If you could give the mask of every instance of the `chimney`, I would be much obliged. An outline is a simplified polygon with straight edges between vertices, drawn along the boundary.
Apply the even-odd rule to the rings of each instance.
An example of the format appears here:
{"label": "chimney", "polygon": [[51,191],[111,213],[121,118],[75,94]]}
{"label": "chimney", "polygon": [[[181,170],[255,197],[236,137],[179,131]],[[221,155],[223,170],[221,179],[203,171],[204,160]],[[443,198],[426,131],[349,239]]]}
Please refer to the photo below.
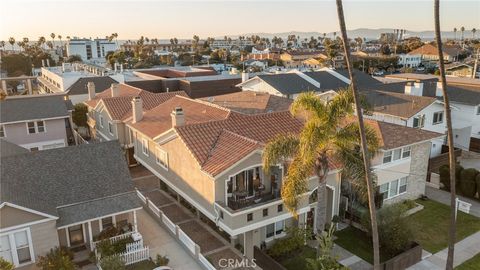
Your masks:
{"label": "chimney", "polygon": [[443,97],[443,89],[442,84],[439,80],[436,84],[436,97]]}
{"label": "chimney", "polygon": [[166,91],[168,94],[169,92],[169,88],[167,86]]}
{"label": "chimney", "polygon": [[114,66],[114,72],[117,73],[117,64],[115,61]]}
{"label": "chimney", "polygon": [[46,59],[47,66],[50,67],[50,64],[49,59]]}
{"label": "chimney", "polygon": [[120,66],[120,73],[123,73],[123,64],[119,64]]}
{"label": "chimney", "polygon": [[185,118],[183,110],[181,107],[177,107],[172,111],[171,115],[172,119],[172,126],[174,127],[179,126],[183,126],[185,123]]}
{"label": "chimney", "polygon": [[95,89],[95,85],[94,82],[88,82],[87,84],[88,96],[88,100],[93,100],[95,97],[96,93]]}
{"label": "chimney", "polygon": [[242,73],[242,83],[248,80],[249,78],[249,73],[244,71]]}
{"label": "chimney", "polygon": [[119,90],[120,92],[118,85],[118,83],[112,83],[111,86],[111,97],[118,97],[119,95]]}
{"label": "chimney", "polygon": [[410,95],[419,96],[423,96],[423,82],[417,81],[415,82],[408,82],[406,86],[405,87],[405,94]]}
{"label": "chimney", "polygon": [[132,115],[133,119],[132,122],[135,123],[136,123],[142,120],[143,116],[143,102],[140,96],[137,96],[133,98],[132,103]]}

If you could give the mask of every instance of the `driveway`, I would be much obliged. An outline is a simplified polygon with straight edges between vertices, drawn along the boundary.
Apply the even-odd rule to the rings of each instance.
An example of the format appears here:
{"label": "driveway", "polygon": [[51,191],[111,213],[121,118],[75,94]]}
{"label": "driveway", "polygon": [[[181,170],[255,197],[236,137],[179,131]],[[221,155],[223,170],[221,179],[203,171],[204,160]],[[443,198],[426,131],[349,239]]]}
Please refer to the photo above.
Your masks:
{"label": "driveway", "polygon": [[144,239],[144,245],[150,247],[150,255],[154,260],[157,254],[166,255],[170,259],[169,266],[177,270],[203,270],[197,263],[187,252],[176,239],[153,219],[144,209],[137,212],[137,218],[138,228]]}

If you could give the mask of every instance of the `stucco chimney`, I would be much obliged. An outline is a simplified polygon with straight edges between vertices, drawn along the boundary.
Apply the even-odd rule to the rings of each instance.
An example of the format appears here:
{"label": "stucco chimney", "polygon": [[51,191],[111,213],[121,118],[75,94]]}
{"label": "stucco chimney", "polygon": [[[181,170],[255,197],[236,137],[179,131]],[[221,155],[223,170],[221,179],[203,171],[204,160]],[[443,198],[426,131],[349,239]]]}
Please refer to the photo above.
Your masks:
{"label": "stucco chimney", "polygon": [[422,96],[423,96],[423,82],[417,81],[415,82],[408,82],[405,87],[405,94],[409,95]]}
{"label": "stucco chimney", "polygon": [[140,96],[137,96],[133,98],[132,103],[132,115],[133,119],[132,122],[135,123],[136,123],[142,120],[143,116],[143,102]]}
{"label": "stucco chimney", "polygon": [[438,81],[436,84],[436,97],[443,97],[443,89],[442,82]]}
{"label": "stucco chimney", "polygon": [[244,71],[242,73],[242,83],[248,80],[249,78],[249,73]]}
{"label": "stucco chimney", "polygon": [[88,94],[88,98],[89,100],[93,100],[94,99],[96,95],[95,86],[94,82],[88,82],[87,85]]}
{"label": "stucco chimney", "polygon": [[118,97],[119,95],[119,90],[120,92],[118,85],[118,83],[112,83],[111,86],[111,97]]}
{"label": "stucco chimney", "polygon": [[181,107],[177,107],[172,111],[171,115],[172,119],[172,126],[174,127],[179,126],[183,126],[185,123],[185,118],[183,110]]}

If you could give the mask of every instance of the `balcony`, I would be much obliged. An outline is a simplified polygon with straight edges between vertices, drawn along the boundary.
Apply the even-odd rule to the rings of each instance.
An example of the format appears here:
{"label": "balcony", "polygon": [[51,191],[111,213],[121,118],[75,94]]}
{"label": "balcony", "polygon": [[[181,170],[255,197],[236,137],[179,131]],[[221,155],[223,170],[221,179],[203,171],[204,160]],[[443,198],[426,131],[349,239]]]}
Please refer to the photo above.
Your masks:
{"label": "balcony", "polygon": [[269,175],[264,173],[261,167],[256,167],[242,171],[233,176],[231,176],[227,182],[227,196],[226,200],[228,208],[234,211],[251,207],[275,200],[280,198],[280,192],[282,184],[282,168],[275,166],[271,168]]}

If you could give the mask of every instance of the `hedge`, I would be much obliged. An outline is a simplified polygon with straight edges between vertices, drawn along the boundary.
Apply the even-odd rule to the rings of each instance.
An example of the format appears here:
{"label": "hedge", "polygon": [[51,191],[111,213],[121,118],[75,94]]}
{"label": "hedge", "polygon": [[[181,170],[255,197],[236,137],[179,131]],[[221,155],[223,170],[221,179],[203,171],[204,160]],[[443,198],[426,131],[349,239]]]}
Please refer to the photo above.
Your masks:
{"label": "hedge", "polygon": [[[446,164],[439,167],[440,182],[444,185],[444,188],[448,191],[450,191],[450,183],[449,166],[450,165]],[[461,173],[464,169],[461,165],[457,164],[456,163],[455,170],[455,179],[456,187],[459,187],[460,185]]]}
{"label": "hedge", "polygon": [[464,195],[470,198],[473,198],[477,192],[476,182],[475,180],[478,174],[479,174],[478,170],[477,170],[473,168],[468,168],[470,169],[464,169],[460,174],[460,188],[463,194]]}

